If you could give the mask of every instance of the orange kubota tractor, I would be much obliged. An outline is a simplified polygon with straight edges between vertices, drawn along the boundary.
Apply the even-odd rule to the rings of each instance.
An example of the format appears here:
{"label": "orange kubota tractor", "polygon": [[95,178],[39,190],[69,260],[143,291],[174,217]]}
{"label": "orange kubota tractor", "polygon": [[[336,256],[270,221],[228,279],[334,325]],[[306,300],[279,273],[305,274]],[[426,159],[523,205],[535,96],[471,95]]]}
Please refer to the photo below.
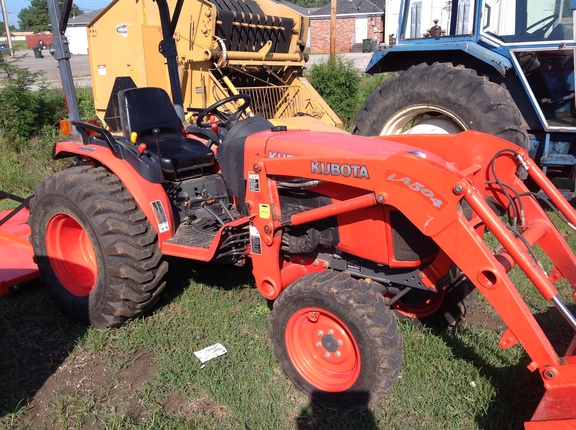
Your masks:
{"label": "orange kubota tractor", "polygon": [[[285,129],[260,116],[244,116],[251,97],[235,94],[199,112],[196,123],[184,127],[167,92],[155,87],[122,89],[117,96],[123,135],[113,135],[103,127],[72,120],[81,137],[54,144],[55,158],[73,157],[73,166],[51,176],[38,186],[29,206],[30,239],[41,280],[65,311],[98,327],[116,326],[150,309],[164,289],[163,275],[169,270],[164,256],[242,264],[251,260],[256,286],[265,298],[274,301],[271,317],[271,338],[278,361],[293,384],[320,404],[347,409],[376,404],[394,384],[402,363],[402,337],[396,325],[396,310],[420,318],[456,323],[464,317],[477,289],[484,295],[508,326],[499,345],[505,348],[520,342],[532,360],[528,369],[540,373],[547,392],[526,429],[555,429],[576,427],[576,340],[564,351],[556,351],[507,273],[517,265],[545,299],[550,300],[575,331],[576,319],[559,297],[557,282],[564,279],[576,299],[576,257],[536,199],[541,196],[575,226],[576,212],[523,150],[502,139],[469,130],[457,135],[407,135],[374,137]],[[12,233],[26,247],[22,215],[5,223],[7,233]],[[56,34],[55,47],[65,82],[68,64],[61,34]],[[56,0],[49,2],[53,22],[61,29],[70,4],[59,19]],[[542,190],[539,196],[528,190],[520,177],[527,173]],[[537,245],[546,256],[546,271],[533,249]],[[486,245],[483,230],[488,229],[498,243]],[[156,0],[162,16],[168,11],[167,0]],[[236,103],[236,110],[224,110],[229,103]]]}

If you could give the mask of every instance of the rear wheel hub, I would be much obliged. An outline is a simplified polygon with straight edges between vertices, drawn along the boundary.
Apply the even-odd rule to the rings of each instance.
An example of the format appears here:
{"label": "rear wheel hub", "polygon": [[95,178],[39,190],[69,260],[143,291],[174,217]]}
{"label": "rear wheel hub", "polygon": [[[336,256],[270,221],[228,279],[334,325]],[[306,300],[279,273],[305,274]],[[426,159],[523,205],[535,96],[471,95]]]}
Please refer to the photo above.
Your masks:
{"label": "rear wheel hub", "polygon": [[78,297],[84,297],[89,295],[95,287],[97,276],[97,265],[95,252],[87,233],[78,221],[68,214],[58,212],[49,222],[46,231],[46,249],[49,261],[53,268],[54,272],[63,286],[72,294]]}

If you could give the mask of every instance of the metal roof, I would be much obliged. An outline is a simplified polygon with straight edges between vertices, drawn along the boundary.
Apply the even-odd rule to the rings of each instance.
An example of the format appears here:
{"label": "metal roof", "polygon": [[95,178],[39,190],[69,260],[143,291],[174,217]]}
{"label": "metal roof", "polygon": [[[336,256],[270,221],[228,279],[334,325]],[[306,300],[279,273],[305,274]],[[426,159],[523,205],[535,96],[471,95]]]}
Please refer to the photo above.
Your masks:
{"label": "metal roof", "polygon": [[86,26],[103,10],[101,9],[89,12],[79,15],[78,16],[69,18],[68,22],[68,26]]}
{"label": "metal roof", "polygon": [[[384,0],[375,0],[371,1],[367,0],[337,0],[336,9],[337,7],[337,16],[346,16],[369,15],[382,15],[384,12]],[[331,16],[331,4],[328,4],[320,8],[310,14],[310,18],[316,18]]]}

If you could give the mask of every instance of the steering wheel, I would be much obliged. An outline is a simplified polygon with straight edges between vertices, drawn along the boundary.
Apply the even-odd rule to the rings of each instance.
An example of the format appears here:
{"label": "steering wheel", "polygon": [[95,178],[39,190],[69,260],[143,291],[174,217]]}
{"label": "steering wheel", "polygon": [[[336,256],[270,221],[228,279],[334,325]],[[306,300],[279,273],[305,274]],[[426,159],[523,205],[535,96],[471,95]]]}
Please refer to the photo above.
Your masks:
{"label": "steering wheel", "polygon": [[[527,27],[526,29],[514,37],[513,40],[514,42],[519,41],[536,41],[541,40],[546,32],[556,21],[557,15],[553,14],[543,18]],[[546,24],[541,27],[531,34],[528,33],[530,30],[546,22]],[[526,36],[530,36],[527,39]]]}
{"label": "steering wheel", "polygon": [[[222,122],[222,126],[227,129],[239,121],[240,116],[244,113],[252,101],[252,97],[248,94],[236,94],[222,99],[203,110],[198,113],[196,124],[199,127],[204,128],[208,128],[212,125],[208,122],[202,121],[205,117],[211,114],[215,115]],[[242,98],[244,102],[234,113],[230,114],[218,110],[218,108],[228,103],[233,102]]]}

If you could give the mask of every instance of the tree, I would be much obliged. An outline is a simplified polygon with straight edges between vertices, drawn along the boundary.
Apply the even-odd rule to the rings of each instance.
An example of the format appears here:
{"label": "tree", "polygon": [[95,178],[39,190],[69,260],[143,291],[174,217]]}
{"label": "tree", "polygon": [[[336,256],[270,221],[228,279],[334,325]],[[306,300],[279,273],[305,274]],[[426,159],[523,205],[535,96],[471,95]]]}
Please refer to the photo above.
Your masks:
{"label": "tree", "polygon": [[330,3],[331,0],[290,0],[291,3],[298,5],[302,7],[311,8],[318,8]]}
{"label": "tree", "polygon": [[[0,35],[2,35],[4,34],[6,30],[5,23],[1,21],[0,22]],[[14,25],[10,25],[9,27],[11,31],[16,31],[16,27]]]}
{"label": "tree", "polygon": [[[51,30],[51,25],[48,8],[48,4],[46,0],[32,0],[30,6],[21,10],[18,16],[20,23],[20,29],[23,31],[32,31],[35,33]],[[73,5],[70,16],[77,16],[85,13],[74,4]],[[62,2],[59,1],[59,5],[62,6]]]}

